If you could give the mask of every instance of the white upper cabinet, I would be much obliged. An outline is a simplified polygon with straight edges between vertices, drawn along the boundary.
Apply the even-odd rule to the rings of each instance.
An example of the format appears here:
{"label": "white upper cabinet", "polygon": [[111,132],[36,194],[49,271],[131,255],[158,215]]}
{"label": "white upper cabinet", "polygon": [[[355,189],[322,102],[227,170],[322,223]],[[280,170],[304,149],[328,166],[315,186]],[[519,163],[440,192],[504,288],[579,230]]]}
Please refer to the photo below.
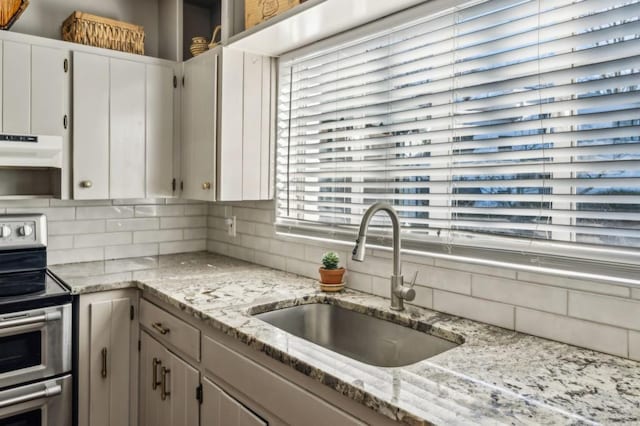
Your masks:
{"label": "white upper cabinet", "polygon": [[219,46],[184,63],[184,79],[182,121],[183,198],[210,201],[264,200],[272,198],[273,174],[271,160],[273,149],[273,99],[272,59]]}
{"label": "white upper cabinet", "polygon": [[274,128],[273,85],[272,72],[273,62],[271,58],[224,47],[222,59],[219,136],[219,164],[218,197],[220,201],[263,200],[272,199],[273,173],[271,162],[274,138],[272,132]]}
{"label": "white upper cabinet", "polygon": [[217,120],[217,73],[219,57],[219,48],[204,53],[188,61],[183,64],[182,119],[182,197],[187,199],[209,201],[215,201],[215,189],[216,157],[215,147]]}
{"label": "white upper cabinet", "polygon": [[145,113],[146,103],[145,94],[146,68],[144,63],[110,58],[110,109],[109,120],[110,172],[109,193],[111,199],[145,198],[146,177],[145,130]]}
{"label": "white upper cabinet", "polygon": [[174,196],[177,184],[174,172],[174,140],[175,130],[174,116],[175,106],[174,69],[169,66],[147,64],[146,69],[146,180],[147,185],[146,194],[148,198],[165,198]]}
{"label": "white upper cabinet", "polygon": [[73,72],[74,128],[74,199],[124,199],[152,197],[170,197],[174,195],[173,183],[175,174],[174,159],[175,124],[174,115],[174,72],[172,64],[153,64],[74,51]]}
{"label": "white upper cabinet", "polygon": [[3,66],[2,79],[3,85],[2,112],[3,132],[10,133],[29,134],[31,126],[30,120],[31,104],[31,45],[28,44],[5,41],[3,44]]}
{"label": "white upper cabinet", "polygon": [[74,52],[73,57],[73,164],[74,199],[81,200],[109,199],[109,102],[110,90],[109,57],[79,52]]}

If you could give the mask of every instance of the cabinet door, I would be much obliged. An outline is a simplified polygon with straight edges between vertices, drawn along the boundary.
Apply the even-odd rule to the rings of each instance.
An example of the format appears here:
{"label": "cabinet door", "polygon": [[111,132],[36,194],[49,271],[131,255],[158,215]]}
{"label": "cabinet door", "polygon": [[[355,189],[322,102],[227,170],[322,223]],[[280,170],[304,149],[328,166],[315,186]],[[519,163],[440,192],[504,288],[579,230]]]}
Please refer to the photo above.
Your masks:
{"label": "cabinet door", "polygon": [[2,128],[4,133],[13,133],[30,134],[31,88],[31,46],[28,44],[6,41],[3,43],[2,80],[3,85],[2,108]]}
{"label": "cabinet door", "polygon": [[109,95],[110,91],[109,58],[85,53],[73,52],[73,150],[74,188],[73,195],[76,200],[109,199]]}
{"label": "cabinet door", "polygon": [[115,426],[137,424],[138,366],[137,335],[137,322],[131,319],[131,309],[137,311],[137,292],[133,290],[119,290],[117,291],[82,295],[79,300],[78,359],[77,363],[78,379],[78,410],[79,424],[91,426]]}
{"label": "cabinet door", "polygon": [[146,142],[147,186],[146,190],[147,198],[165,198],[175,196],[173,182],[175,177],[173,165],[174,135],[174,93],[176,89],[173,86],[174,73],[172,67],[157,65],[147,65],[146,70]]}
{"label": "cabinet door", "polygon": [[218,200],[223,201],[256,200],[270,199],[271,195],[272,171],[271,157],[272,153],[272,122],[275,118],[272,114],[272,58],[240,51],[229,48],[223,48],[221,76],[222,86],[220,99],[219,164],[219,189]]}
{"label": "cabinet door", "polygon": [[70,57],[70,51],[40,46],[31,46],[31,133],[38,135],[61,135],[63,139],[63,156],[62,177],[61,198],[66,199],[70,198],[71,182],[71,154],[69,112],[70,104],[70,75],[68,66]]}
{"label": "cabinet door", "polygon": [[168,365],[168,351],[157,341],[146,332],[142,330],[141,334],[140,383],[140,426],[161,426],[165,425],[170,426],[168,413],[169,413],[169,404],[161,399],[161,368]]}
{"label": "cabinet door", "polygon": [[145,95],[145,64],[124,60],[111,58],[110,63],[110,109],[109,134],[110,154],[109,193],[111,199],[145,198],[145,108],[146,104]]}
{"label": "cabinet door", "polygon": [[184,361],[172,353],[167,351],[169,360],[169,370],[164,381],[169,383],[170,393],[167,400],[170,402],[170,425],[193,426],[199,426],[200,412],[199,402],[195,395],[200,382],[199,377],[199,372]]}
{"label": "cabinet door", "polygon": [[202,426],[265,426],[268,424],[230,396],[206,378],[202,380],[203,389]]}
{"label": "cabinet door", "polygon": [[215,150],[217,121],[217,82],[218,50],[212,50],[204,53],[184,63],[184,79],[182,121],[183,136],[182,145],[183,149],[182,162],[183,189],[182,198],[207,201],[215,201],[215,194],[216,154]]}
{"label": "cabinet door", "polygon": [[90,307],[91,315],[90,378],[90,390],[89,418],[91,426],[110,426],[125,425],[129,423],[129,380],[131,376],[130,367],[130,300],[126,298],[112,300],[93,303]]}

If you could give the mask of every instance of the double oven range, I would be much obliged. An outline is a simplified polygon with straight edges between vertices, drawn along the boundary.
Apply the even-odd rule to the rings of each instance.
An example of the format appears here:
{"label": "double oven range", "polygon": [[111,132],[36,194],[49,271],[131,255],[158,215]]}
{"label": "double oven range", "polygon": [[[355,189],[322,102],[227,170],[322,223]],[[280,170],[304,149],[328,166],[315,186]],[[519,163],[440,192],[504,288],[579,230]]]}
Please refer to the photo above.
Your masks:
{"label": "double oven range", "polygon": [[73,419],[72,341],[73,327],[72,297],[68,288],[47,270],[47,237],[46,220],[43,215],[0,215],[0,426],[71,426]]}

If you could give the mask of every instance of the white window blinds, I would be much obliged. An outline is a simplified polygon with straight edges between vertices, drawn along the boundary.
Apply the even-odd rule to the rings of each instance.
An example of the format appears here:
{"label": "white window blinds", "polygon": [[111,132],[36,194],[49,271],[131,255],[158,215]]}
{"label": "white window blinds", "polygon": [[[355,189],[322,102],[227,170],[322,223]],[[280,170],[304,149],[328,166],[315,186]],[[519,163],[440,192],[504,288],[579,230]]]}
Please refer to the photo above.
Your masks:
{"label": "white window blinds", "polygon": [[[279,73],[277,181],[277,218],[279,230],[349,239],[367,207],[377,201],[387,201],[399,211],[405,239],[421,243],[506,247],[520,243],[532,248],[542,241],[567,243],[570,248],[618,247],[635,252],[640,246],[640,5],[636,0],[493,0],[468,3],[427,16],[414,16],[418,20],[313,54],[281,61]],[[376,224],[384,228],[385,220],[382,216]]]}

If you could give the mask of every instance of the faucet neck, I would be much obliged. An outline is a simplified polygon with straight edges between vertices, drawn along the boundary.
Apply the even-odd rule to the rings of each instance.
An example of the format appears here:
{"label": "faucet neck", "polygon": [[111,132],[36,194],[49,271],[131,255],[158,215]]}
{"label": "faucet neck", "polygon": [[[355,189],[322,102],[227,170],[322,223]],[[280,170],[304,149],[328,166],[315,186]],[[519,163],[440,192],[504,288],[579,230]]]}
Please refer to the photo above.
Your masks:
{"label": "faucet neck", "polygon": [[392,221],[393,241],[393,276],[396,277],[401,275],[401,256],[400,251],[401,247],[400,226],[399,216],[393,207],[387,203],[382,202],[378,202],[369,207],[369,208],[364,214],[359,231],[359,240],[364,241],[366,237],[368,227],[372,218],[378,211],[382,211],[386,212]]}

